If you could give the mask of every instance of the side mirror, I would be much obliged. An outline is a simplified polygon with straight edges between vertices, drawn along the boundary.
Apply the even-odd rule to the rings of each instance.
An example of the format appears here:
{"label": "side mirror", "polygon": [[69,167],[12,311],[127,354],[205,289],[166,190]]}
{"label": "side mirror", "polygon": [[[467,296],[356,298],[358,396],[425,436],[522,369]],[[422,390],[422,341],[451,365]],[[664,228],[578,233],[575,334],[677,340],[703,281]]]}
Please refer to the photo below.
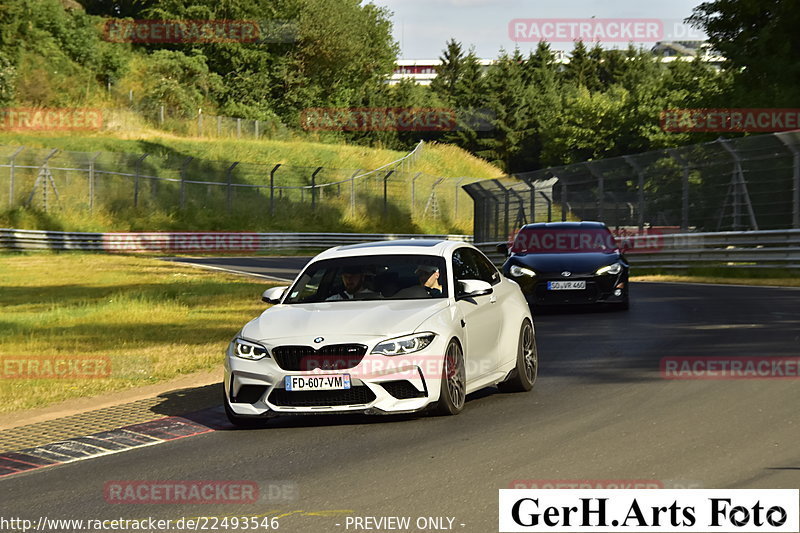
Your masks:
{"label": "side mirror", "polygon": [[281,300],[288,289],[285,285],[284,287],[276,287],[270,288],[266,290],[262,293],[262,301],[272,304],[278,304]]}
{"label": "side mirror", "polygon": [[486,295],[493,293],[493,288],[489,283],[481,280],[464,280],[456,282],[458,287],[457,295],[457,299],[463,299]]}
{"label": "side mirror", "polygon": [[502,254],[507,257],[510,248],[509,247],[507,243],[499,243],[501,244],[497,244],[496,248],[497,252]]}

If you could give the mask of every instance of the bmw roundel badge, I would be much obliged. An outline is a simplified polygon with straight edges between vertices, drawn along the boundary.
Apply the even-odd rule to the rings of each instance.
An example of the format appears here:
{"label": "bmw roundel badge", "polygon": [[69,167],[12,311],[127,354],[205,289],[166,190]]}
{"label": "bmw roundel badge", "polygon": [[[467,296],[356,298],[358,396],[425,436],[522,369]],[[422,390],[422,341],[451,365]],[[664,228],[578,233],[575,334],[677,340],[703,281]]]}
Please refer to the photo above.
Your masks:
{"label": "bmw roundel badge", "polygon": [[324,338],[322,337],[318,337],[314,339],[315,344],[316,343],[320,343],[324,341]]}

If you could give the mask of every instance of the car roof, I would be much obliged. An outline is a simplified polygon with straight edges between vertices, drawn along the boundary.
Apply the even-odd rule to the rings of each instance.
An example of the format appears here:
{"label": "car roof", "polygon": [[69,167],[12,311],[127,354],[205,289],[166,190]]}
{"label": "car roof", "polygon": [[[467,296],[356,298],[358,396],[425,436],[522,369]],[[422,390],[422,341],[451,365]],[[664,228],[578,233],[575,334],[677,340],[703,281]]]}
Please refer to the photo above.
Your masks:
{"label": "car roof", "polygon": [[377,255],[419,255],[444,256],[450,251],[460,246],[466,245],[472,247],[469,243],[458,241],[426,239],[398,239],[400,240],[379,241],[340,246],[329,249],[317,255],[312,261],[345,257]]}
{"label": "car roof", "polygon": [[605,223],[593,221],[582,221],[580,222],[559,222],[539,223],[527,224],[521,229],[600,229],[607,228]]}

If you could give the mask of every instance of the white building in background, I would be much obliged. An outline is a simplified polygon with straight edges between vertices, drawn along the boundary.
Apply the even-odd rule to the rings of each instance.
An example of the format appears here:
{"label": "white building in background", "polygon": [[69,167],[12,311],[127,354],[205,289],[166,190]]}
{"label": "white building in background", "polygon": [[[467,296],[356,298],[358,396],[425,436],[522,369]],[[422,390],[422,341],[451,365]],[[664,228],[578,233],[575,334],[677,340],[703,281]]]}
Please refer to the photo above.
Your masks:
{"label": "white building in background", "polygon": [[[681,41],[677,42],[665,41],[656,43],[651,50],[652,54],[662,56],[662,61],[667,62],[678,60],[692,60],[699,53],[704,61],[716,67],[720,67],[725,58],[710,54],[710,46],[704,41]],[[401,59],[396,62],[396,66],[388,81],[388,85],[395,85],[403,79],[410,79],[421,85],[429,85],[436,76],[436,70],[442,63],[440,59]],[[569,63],[569,52],[562,50],[552,50],[556,58],[556,62],[563,65]],[[484,73],[495,63],[495,59],[478,59]]]}

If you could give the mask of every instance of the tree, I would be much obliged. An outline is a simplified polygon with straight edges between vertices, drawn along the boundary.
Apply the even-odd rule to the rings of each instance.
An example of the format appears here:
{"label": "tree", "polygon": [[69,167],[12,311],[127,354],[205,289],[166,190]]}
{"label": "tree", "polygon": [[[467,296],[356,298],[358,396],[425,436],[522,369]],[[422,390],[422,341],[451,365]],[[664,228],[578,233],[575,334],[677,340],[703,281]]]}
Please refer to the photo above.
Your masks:
{"label": "tree", "polygon": [[486,77],[487,97],[487,107],[495,115],[491,123],[494,128],[493,137],[481,140],[482,149],[478,154],[488,159],[507,171],[514,169],[522,153],[522,142],[527,132],[530,120],[530,111],[523,74],[523,57],[517,48],[511,56],[502,51],[495,65],[491,68]]}
{"label": "tree", "polygon": [[431,83],[431,90],[438,94],[443,100],[451,104],[459,98],[456,92],[456,88],[459,81],[464,75],[465,63],[466,59],[463,52],[461,44],[454,39],[450,39],[446,44],[446,48],[440,57],[441,65],[436,68],[437,75]]}
{"label": "tree", "polygon": [[595,91],[599,86],[597,58],[591,57],[586,47],[582,41],[577,41],[570,55],[570,59],[563,72],[564,80],[578,86],[582,86]]}
{"label": "tree", "polygon": [[726,58],[726,69],[734,74],[735,82],[734,96],[738,105],[745,105],[749,107],[766,106],[794,106],[800,98],[800,63],[797,59],[800,54],[800,33],[796,30],[800,25],[800,11],[795,0],[711,0],[703,3],[696,7],[688,20],[695,26],[704,30],[712,47]]}

